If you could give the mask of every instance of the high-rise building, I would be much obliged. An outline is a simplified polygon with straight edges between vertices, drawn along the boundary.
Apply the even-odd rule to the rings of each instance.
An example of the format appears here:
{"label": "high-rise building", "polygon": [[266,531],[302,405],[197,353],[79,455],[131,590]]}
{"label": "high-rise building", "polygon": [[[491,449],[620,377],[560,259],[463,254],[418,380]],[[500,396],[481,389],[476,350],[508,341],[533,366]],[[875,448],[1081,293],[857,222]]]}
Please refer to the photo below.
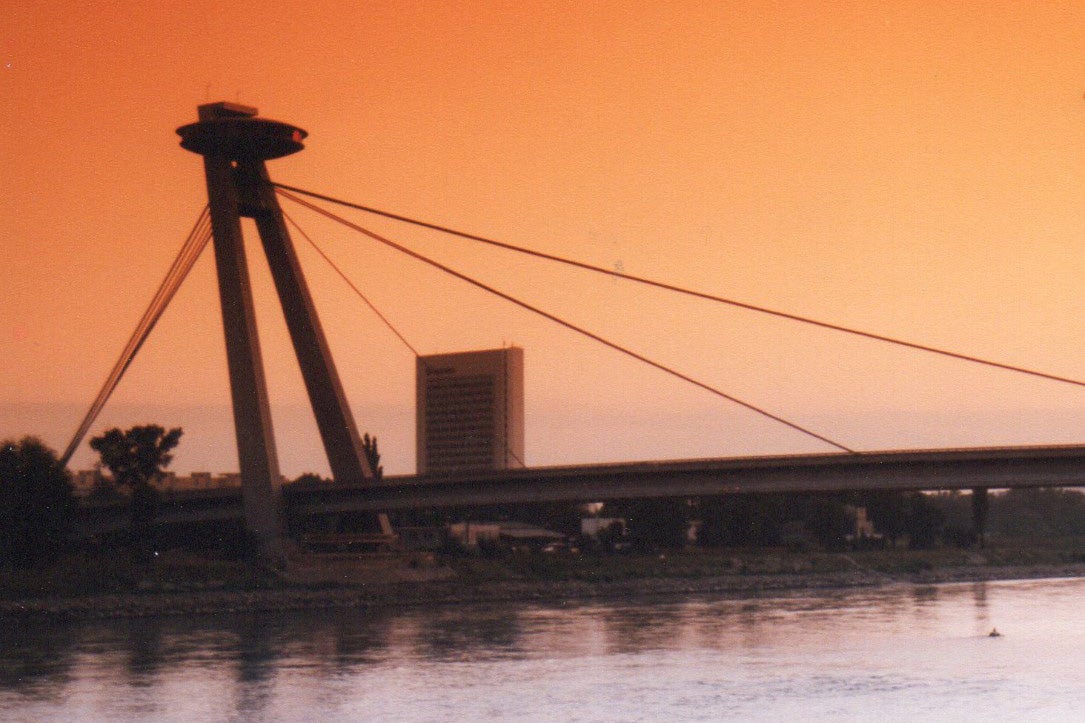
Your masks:
{"label": "high-rise building", "polygon": [[416,382],[417,474],[489,469],[504,469],[524,466],[524,423],[523,350],[518,347],[426,356],[417,358]]}

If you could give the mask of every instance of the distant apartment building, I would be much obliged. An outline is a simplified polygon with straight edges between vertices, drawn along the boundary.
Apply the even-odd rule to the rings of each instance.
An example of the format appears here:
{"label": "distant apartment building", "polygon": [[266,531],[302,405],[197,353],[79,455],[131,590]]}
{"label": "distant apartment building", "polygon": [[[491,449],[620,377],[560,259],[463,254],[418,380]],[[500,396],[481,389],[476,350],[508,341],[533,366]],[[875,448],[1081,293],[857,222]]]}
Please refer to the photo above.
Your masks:
{"label": "distant apartment building", "polygon": [[241,487],[240,473],[227,473],[216,475],[206,472],[193,472],[187,476],[179,476],[168,472],[159,483],[159,487],[164,491],[182,491],[220,489],[232,487]]}
{"label": "distant apartment building", "polygon": [[90,495],[93,490],[98,478],[98,470],[79,470],[74,472],[71,479],[74,495],[81,497]]}
{"label": "distant apartment building", "polygon": [[[240,473],[228,473],[213,475],[208,472],[194,472],[189,475],[178,475],[172,472],[166,472],[161,478],[155,482],[155,487],[162,492],[180,492],[202,490],[222,489],[241,486]],[[74,473],[72,479],[74,492],[77,496],[84,497],[92,494],[101,474],[99,470],[81,470]]]}
{"label": "distant apartment building", "polygon": [[417,474],[452,472],[485,469],[506,469],[524,466],[524,357],[521,347],[424,356],[417,359],[416,386]]}

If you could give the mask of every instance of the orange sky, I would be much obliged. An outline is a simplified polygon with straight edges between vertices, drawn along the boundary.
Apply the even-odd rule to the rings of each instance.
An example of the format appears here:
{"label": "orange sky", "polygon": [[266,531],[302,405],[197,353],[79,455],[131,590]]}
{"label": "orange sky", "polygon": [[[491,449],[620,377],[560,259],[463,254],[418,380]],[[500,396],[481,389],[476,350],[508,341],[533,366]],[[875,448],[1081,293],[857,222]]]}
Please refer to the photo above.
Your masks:
{"label": "orange sky", "polygon": [[[310,131],[306,151],[268,164],[273,179],[586,261],[859,328],[1084,379],[1085,270],[1085,6],[1080,2],[515,2],[62,2],[13,0],[0,31],[0,438],[34,434],[63,449],[206,201],[200,158],[178,148],[174,128],[194,120],[198,103],[237,100]],[[858,449],[1085,442],[1085,390],[931,358],[550,266],[352,214],[352,218],[729,392]],[[610,352],[288,206],[290,211],[424,354],[516,343],[527,351],[528,464],[817,451],[828,448]],[[185,428],[177,469],[234,469],[223,344],[210,254],[204,256],[93,429],[153,421]],[[302,241],[298,242],[360,428],[379,436],[389,473],[413,470],[413,363],[410,355]],[[257,294],[283,472],[326,471],[295,364],[263,270],[257,267]],[[94,461],[84,449],[72,466]]]}

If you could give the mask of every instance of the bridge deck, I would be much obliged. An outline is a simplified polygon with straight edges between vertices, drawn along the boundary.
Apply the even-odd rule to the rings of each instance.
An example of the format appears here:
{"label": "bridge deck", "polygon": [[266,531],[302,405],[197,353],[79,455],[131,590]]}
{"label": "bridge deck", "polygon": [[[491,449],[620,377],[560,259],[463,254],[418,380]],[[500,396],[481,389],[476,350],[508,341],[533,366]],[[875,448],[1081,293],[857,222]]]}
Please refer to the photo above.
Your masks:
{"label": "bridge deck", "polygon": [[[1085,445],[1064,446],[892,451],[857,454],[823,454],[618,463],[486,471],[471,474],[386,477],[382,482],[327,485],[292,485],[283,488],[283,502],[289,513],[302,515],[354,511],[385,511],[409,508],[678,496],[685,497],[774,492],[783,493],[885,490],[945,490],[977,488],[1064,487],[1085,486]],[[165,496],[159,517],[164,523],[238,518],[242,515],[240,489],[183,492]],[[110,519],[119,524],[124,516],[121,510],[85,510],[101,524]]]}
{"label": "bridge deck", "polygon": [[293,490],[288,493],[296,509],[398,509],[414,507],[553,501],[586,501],[625,498],[779,492],[827,492],[857,490],[920,490],[988,488],[1085,486],[1085,446],[1059,446],[801,455],[621,463],[517,469],[444,476],[392,476],[377,484],[329,486]]}

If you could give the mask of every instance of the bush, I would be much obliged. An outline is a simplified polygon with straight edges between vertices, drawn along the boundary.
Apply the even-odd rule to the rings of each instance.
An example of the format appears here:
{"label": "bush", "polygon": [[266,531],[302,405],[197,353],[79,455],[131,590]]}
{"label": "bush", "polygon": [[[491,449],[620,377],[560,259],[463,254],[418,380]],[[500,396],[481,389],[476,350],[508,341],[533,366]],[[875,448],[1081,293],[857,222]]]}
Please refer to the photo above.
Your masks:
{"label": "bush", "polygon": [[0,559],[20,568],[36,567],[53,563],[72,541],[76,506],[69,474],[61,465],[55,453],[36,438],[26,437],[18,442],[6,441],[0,444]]}
{"label": "bush", "polygon": [[224,559],[234,561],[253,561],[257,559],[260,549],[260,544],[256,534],[244,527],[231,528],[222,533],[219,542]]}

